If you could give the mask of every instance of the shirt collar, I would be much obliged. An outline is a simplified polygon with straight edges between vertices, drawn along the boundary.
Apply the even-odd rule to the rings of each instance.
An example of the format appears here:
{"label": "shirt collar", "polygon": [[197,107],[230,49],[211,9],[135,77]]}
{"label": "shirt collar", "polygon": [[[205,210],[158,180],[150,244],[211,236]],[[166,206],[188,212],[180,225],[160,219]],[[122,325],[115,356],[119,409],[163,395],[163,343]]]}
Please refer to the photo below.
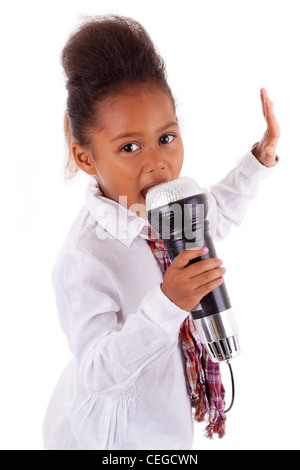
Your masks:
{"label": "shirt collar", "polygon": [[99,239],[115,238],[128,247],[132,244],[133,240],[140,235],[144,227],[148,225],[146,220],[138,216],[133,212],[129,210],[124,206],[119,203],[104,196],[97,180],[96,176],[92,176],[88,185],[86,192],[86,204],[91,215],[98,224],[96,231]]}

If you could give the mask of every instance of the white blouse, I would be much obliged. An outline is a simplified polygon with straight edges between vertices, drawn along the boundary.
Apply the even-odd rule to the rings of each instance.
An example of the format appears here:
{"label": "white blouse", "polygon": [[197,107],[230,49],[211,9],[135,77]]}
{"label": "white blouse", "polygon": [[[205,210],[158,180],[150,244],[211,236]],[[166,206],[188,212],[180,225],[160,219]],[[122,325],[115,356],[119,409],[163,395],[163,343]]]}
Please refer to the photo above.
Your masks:
{"label": "white blouse", "polygon": [[[86,204],[77,217],[59,254],[53,273],[53,280],[60,322],[74,357],[64,370],[54,391],[47,410],[44,423],[44,448],[49,450],[146,449],[191,449],[193,444],[193,425],[192,412],[186,386],[183,360],[179,338],[179,330],[188,313],[175,305],[164,295],[160,288],[163,277],[161,269],[146,240],[139,236],[145,221],[116,202],[103,197],[95,177],[91,177],[86,194]],[[249,151],[226,177],[208,190],[210,230],[213,238],[220,239],[227,235],[231,226],[240,224],[249,202],[257,193],[260,179],[273,171],[261,165]]]}

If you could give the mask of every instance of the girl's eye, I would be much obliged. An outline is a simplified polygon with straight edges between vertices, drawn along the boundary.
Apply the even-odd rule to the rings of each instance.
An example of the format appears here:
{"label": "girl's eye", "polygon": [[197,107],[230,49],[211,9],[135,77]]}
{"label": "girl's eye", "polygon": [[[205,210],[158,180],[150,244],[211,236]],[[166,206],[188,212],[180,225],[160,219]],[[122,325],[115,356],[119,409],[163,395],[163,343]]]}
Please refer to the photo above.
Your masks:
{"label": "girl's eye", "polygon": [[174,140],[175,136],[170,134],[165,134],[167,135],[163,135],[159,140],[160,143],[162,144],[166,144],[170,143]]}
{"label": "girl's eye", "polygon": [[122,147],[121,151],[129,153],[133,152],[140,149],[140,148],[137,144],[133,143],[128,143],[130,144],[127,144],[123,147]]}

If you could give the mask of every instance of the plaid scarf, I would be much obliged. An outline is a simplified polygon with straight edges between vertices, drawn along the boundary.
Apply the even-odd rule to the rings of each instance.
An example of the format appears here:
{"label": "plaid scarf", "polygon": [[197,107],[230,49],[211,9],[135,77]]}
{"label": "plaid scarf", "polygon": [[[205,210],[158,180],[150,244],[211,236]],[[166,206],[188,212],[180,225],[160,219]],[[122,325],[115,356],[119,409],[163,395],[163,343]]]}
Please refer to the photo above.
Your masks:
{"label": "plaid scarf", "polygon": [[[212,362],[206,350],[201,343],[198,334],[191,316],[188,316],[181,326],[180,333],[182,348],[186,361],[186,372],[187,388],[191,401],[191,405],[194,410],[194,419],[198,422],[203,422],[207,416],[208,424],[206,428],[206,437],[211,439],[214,433],[218,434],[219,438],[223,437],[225,433],[225,426],[226,416],[224,412],[225,401],[224,403],[225,391],[221,380],[220,365]],[[146,225],[139,235],[147,240],[164,273],[171,263],[164,245],[152,228]]]}

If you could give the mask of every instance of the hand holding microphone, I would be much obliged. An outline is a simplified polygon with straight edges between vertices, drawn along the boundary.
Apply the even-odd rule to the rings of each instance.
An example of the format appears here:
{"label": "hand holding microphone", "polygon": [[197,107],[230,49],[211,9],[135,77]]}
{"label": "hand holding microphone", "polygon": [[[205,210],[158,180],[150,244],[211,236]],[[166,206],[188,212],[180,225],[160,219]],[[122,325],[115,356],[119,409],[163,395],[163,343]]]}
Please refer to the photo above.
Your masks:
{"label": "hand holding microphone", "polygon": [[165,295],[175,304],[183,310],[190,311],[202,300],[204,296],[215,289],[223,283],[223,276],[226,270],[222,267],[222,261],[216,258],[205,259],[193,264],[189,264],[193,259],[203,256],[208,253],[207,247],[199,248],[196,247],[182,252],[177,256],[166,272],[161,288]]}

